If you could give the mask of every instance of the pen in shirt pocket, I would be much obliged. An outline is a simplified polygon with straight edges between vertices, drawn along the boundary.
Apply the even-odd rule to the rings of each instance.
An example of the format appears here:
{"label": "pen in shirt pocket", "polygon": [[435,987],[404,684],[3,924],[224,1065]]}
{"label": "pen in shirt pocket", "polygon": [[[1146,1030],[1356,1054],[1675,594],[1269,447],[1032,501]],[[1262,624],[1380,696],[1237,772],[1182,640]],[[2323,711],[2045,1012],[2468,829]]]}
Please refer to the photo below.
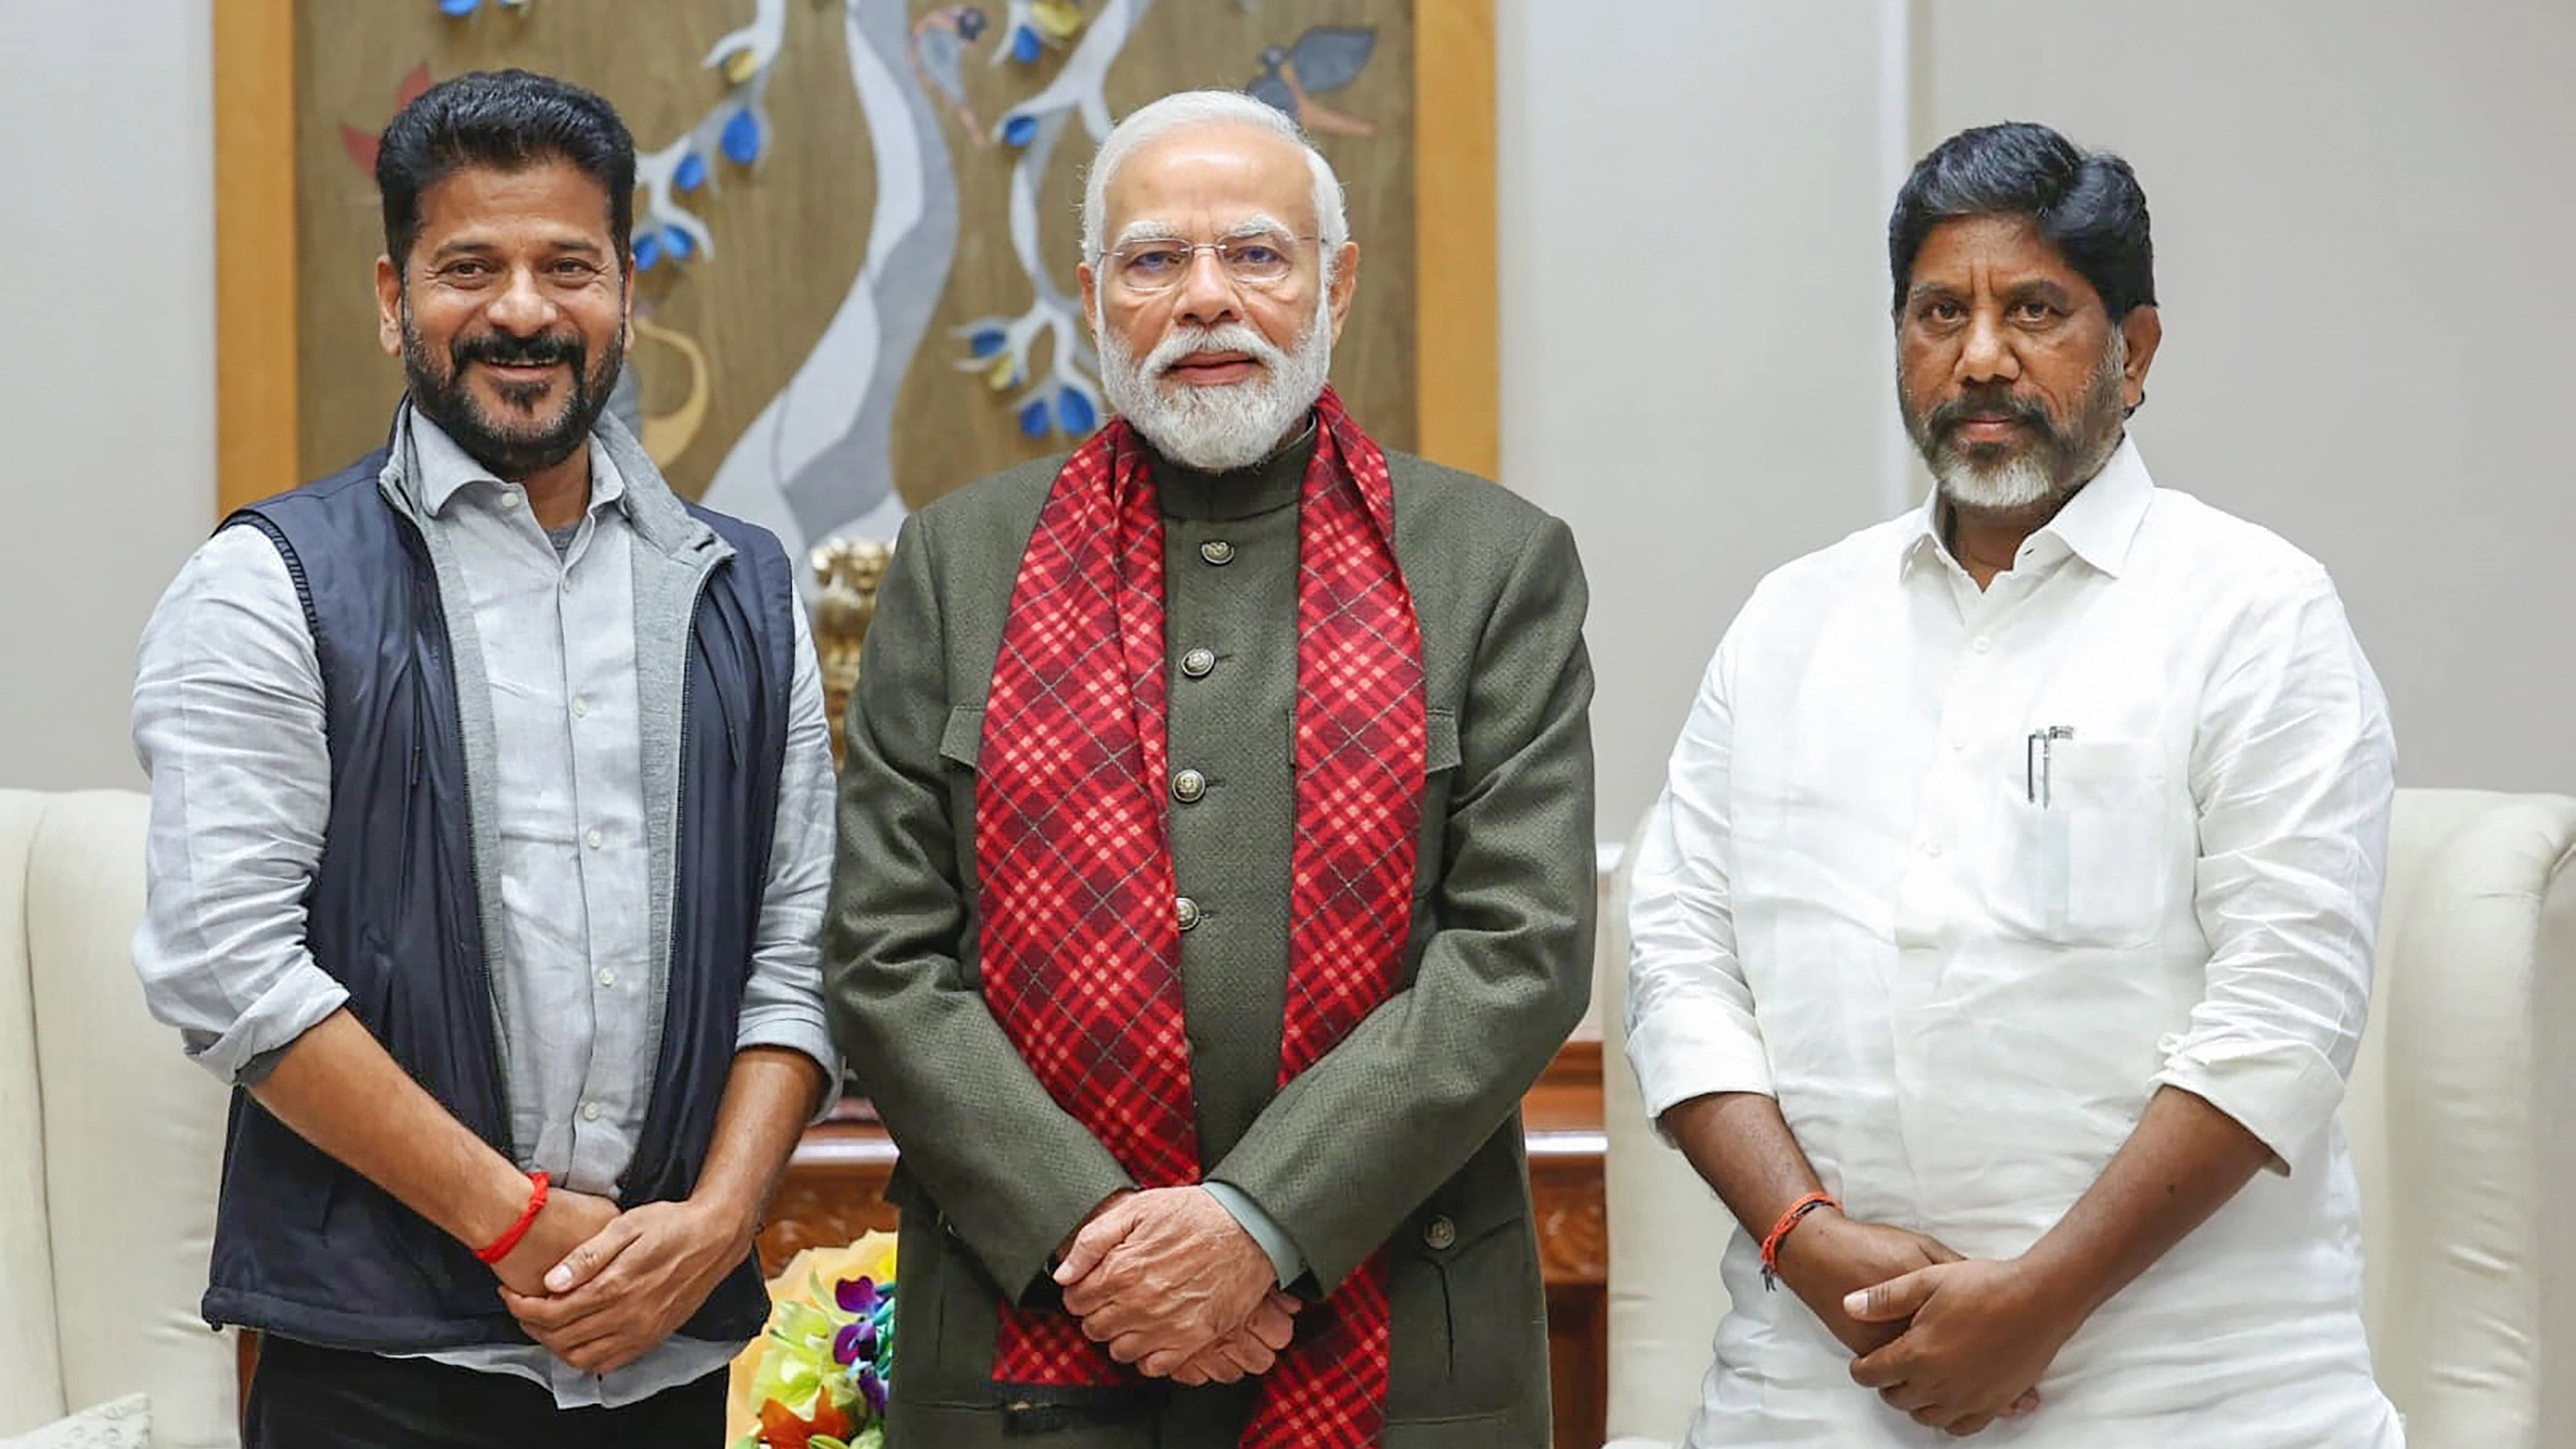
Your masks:
{"label": "pen in shirt pocket", "polygon": [[2029,802],[2044,809],[2049,807],[2051,798],[2050,777],[2053,749],[2057,741],[2074,739],[2075,728],[2065,725],[2052,725],[2030,733],[2026,742],[2026,796]]}

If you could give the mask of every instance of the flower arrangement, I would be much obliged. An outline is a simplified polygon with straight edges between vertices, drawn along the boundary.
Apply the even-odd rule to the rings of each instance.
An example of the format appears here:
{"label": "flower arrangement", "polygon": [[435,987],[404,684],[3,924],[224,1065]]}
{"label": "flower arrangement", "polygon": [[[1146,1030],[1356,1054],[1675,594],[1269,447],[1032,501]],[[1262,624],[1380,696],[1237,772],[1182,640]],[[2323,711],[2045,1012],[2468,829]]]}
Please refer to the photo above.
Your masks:
{"label": "flower arrangement", "polygon": [[731,1449],[884,1449],[887,1391],[892,1369],[895,1328],[895,1243],[892,1234],[872,1232],[846,1247],[804,1250],[771,1283],[773,1307],[765,1332],[737,1357],[732,1372]]}

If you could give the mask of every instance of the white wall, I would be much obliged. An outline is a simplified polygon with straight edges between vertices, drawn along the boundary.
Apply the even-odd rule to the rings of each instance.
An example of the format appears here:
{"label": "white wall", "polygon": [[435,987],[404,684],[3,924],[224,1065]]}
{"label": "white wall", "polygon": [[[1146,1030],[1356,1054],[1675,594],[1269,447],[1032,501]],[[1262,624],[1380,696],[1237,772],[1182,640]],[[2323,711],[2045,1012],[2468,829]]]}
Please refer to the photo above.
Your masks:
{"label": "white wall", "polygon": [[[2153,208],[2166,335],[2136,432],[2159,481],[2271,526],[2328,564],[2393,701],[2406,784],[2576,791],[2576,473],[2562,432],[2575,382],[2576,6],[2499,0],[2344,0],[1944,3],[1498,0],[1505,478],[1574,525],[1592,578],[1602,838],[1622,840],[1651,800],[1698,674],[1726,621],[1764,570],[1889,512],[1893,417],[1883,227],[1905,165],[1957,128],[2006,118],[2039,120],[2135,162]],[[1890,174],[1879,147],[1893,112],[1900,162]]]}
{"label": "white wall", "polygon": [[1885,114],[1880,5],[1861,0],[1784,4],[1497,0],[1503,479],[1575,528],[1591,584],[1601,838],[1623,841],[1654,795],[1704,665],[1728,621],[1764,571],[1884,515],[1893,409],[1883,234],[1892,183],[1881,176]]}
{"label": "white wall", "polygon": [[125,730],[136,639],[161,589],[214,521],[211,16],[208,0],[9,0],[0,49],[0,234],[0,275],[7,289],[0,374],[0,785],[30,787],[141,786]]}
{"label": "white wall", "polygon": [[2576,6],[2504,0],[2269,0],[2167,0],[2152,6],[1989,0],[1922,6],[1922,113],[1936,137],[1998,119],[2034,119],[2133,161],[2150,200],[2165,338],[2135,430],[2157,480],[2272,527],[2328,565],[2392,700],[2404,784],[2576,792],[2576,460],[2566,429],[2576,369]]}

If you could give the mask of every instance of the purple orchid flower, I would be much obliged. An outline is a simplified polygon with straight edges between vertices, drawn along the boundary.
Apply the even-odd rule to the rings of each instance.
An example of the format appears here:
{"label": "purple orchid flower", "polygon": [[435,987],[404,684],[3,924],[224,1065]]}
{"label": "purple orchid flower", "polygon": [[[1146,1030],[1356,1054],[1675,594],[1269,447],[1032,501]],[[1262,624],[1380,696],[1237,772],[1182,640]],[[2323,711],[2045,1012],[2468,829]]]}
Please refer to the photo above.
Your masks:
{"label": "purple orchid flower", "polygon": [[842,1327],[834,1337],[833,1355],[836,1362],[843,1365],[855,1363],[863,1356],[872,1356],[874,1333],[871,1325],[864,1323],[854,1323]]}
{"label": "purple orchid flower", "polygon": [[870,1278],[862,1276],[855,1279],[841,1280],[835,1287],[835,1301],[842,1311],[855,1314],[871,1314],[879,1301],[876,1286]]}
{"label": "purple orchid flower", "polygon": [[873,1413],[884,1413],[887,1403],[887,1390],[881,1377],[872,1369],[861,1369],[858,1375],[858,1387]]}

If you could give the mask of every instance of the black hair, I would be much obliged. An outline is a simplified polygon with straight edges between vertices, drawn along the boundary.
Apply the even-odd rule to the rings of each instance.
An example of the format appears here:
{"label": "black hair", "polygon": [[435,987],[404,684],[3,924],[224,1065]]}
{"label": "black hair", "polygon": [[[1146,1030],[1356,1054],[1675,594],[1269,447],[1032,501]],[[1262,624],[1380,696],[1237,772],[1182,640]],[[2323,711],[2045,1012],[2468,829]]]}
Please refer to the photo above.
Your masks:
{"label": "black hair", "polygon": [[374,171],[381,196],[387,254],[401,270],[420,229],[420,195],[456,170],[475,165],[513,172],[550,160],[564,160],[606,190],[611,234],[621,265],[629,265],[636,163],[630,131],[607,101],[589,90],[548,76],[512,69],[466,73],[433,86],[396,114],[382,134]]}
{"label": "black hair", "polygon": [[1971,216],[2016,215],[2030,217],[2045,240],[2096,289],[2115,325],[2137,306],[2155,306],[2149,216],[2144,194],[2128,162],[2111,153],[2086,153],[2051,128],[2024,121],[1963,130],[1919,160],[1899,193],[1887,230],[1895,312],[1902,313],[1916,256],[1931,231],[1943,221]]}

